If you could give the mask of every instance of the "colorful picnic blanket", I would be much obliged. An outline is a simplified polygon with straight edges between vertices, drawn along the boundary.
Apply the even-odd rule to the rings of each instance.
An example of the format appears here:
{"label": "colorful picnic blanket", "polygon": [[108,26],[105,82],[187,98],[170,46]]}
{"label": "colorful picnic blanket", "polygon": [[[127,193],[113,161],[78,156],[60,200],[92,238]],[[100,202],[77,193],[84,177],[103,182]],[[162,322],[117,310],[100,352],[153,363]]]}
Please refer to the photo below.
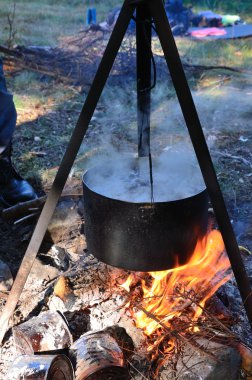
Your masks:
{"label": "colorful picnic blanket", "polygon": [[[236,25],[220,28],[215,28],[218,30],[215,35],[213,30],[212,33],[214,34],[207,34],[203,31],[201,32],[202,29],[205,31],[206,29],[210,29],[210,33],[213,28],[188,28],[188,33],[187,35],[193,38],[198,39],[229,39],[249,37],[252,36],[252,24],[238,24]],[[221,33],[220,30],[224,30],[225,34],[221,31]]]}
{"label": "colorful picnic blanket", "polygon": [[202,28],[195,30],[192,31],[191,34],[193,37],[200,38],[208,36],[216,36],[225,35],[226,33],[225,29],[213,27],[209,28]]}

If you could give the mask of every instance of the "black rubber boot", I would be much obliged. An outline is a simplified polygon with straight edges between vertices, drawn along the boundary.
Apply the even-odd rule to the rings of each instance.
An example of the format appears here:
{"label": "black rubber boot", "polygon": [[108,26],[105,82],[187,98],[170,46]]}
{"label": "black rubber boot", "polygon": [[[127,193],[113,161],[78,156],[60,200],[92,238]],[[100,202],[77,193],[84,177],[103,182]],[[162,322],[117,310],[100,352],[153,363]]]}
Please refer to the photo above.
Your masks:
{"label": "black rubber boot", "polygon": [[23,202],[35,199],[37,196],[32,186],[19,175],[14,168],[11,161],[11,154],[12,148],[10,144],[0,156],[0,201],[5,207],[9,207],[21,202]]}

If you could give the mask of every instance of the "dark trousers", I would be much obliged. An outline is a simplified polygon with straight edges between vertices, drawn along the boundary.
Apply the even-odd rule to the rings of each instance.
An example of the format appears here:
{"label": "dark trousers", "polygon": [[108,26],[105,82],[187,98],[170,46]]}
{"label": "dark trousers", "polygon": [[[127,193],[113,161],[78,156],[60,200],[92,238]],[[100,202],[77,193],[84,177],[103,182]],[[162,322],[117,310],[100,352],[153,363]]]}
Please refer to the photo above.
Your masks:
{"label": "dark trousers", "polygon": [[7,91],[6,83],[3,71],[3,64],[0,58],[0,153],[4,147],[8,146],[10,142],[15,128],[17,116],[12,94]]}

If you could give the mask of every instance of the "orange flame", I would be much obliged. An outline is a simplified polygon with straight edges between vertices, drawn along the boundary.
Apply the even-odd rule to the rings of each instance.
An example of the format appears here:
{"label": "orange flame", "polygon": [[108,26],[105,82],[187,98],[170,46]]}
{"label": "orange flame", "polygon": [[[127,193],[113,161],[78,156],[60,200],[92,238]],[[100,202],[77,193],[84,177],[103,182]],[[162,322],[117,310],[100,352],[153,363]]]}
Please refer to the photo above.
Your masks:
{"label": "orange flame", "polygon": [[[212,230],[204,239],[198,242],[191,258],[187,264],[169,270],[157,272],[150,272],[152,279],[151,285],[146,285],[145,279],[141,279],[141,283],[143,294],[142,307],[147,313],[142,310],[136,311],[134,315],[136,326],[142,329],[146,335],[151,335],[161,327],[158,321],[163,325],[170,326],[169,322],[175,317],[180,317],[184,309],[190,306],[191,313],[190,317],[192,321],[196,321],[201,315],[206,302],[217,290],[222,285],[232,277],[226,272],[230,267],[230,263],[224,251],[224,244],[220,232],[216,230]],[[128,291],[135,275],[131,274],[122,286]],[[155,316],[154,320],[151,316]]]}

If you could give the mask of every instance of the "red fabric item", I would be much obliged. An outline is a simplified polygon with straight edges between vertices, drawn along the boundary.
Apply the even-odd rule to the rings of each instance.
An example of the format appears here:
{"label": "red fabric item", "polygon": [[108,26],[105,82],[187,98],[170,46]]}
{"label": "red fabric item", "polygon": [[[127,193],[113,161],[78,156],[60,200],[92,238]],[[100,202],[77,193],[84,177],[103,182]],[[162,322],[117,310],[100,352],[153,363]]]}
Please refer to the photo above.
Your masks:
{"label": "red fabric item", "polygon": [[218,28],[214,27],[210,28],[204,28],[192,31],[191,34],[194,37],[199,38],[209,36],[214,36],[225,35],[226,33],[225,29]]}

